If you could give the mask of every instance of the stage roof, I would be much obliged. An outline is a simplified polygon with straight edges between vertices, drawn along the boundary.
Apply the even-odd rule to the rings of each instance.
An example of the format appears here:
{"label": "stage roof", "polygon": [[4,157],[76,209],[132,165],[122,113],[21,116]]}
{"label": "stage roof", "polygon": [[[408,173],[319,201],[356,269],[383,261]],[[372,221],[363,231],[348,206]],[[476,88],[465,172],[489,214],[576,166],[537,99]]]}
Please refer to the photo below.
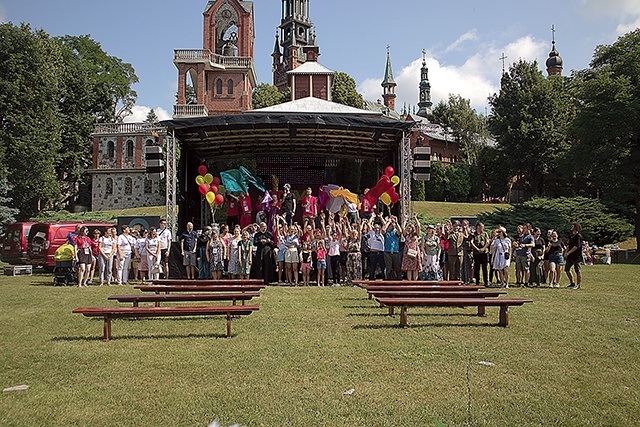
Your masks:
{"label": "stage roof", "polygon": [[183,149],[193,150],[202,158],[222,156],[228,158],[249,157],[260,155],[349,157],[353,158],[378,159],[397,151],[404,132],[410,130],[414,122],[400,121],[380,116],[372,116],[370,111],[364,111],[362,115],[357,108],[350,112],[308,112],[264,111],[256,110],[233,115],[222,115],[168,120],[162,122],[170,132],[174,132]]}

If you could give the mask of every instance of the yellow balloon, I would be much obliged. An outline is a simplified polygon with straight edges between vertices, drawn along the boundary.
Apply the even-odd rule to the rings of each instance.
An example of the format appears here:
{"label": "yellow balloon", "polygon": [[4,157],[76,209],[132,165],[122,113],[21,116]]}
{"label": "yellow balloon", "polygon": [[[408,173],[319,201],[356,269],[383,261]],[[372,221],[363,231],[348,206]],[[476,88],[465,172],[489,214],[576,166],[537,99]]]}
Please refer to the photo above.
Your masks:
{"label": "yellow balloon", "polygon": [[209,204],[213,204],[215,200],[215,196],[217,196],[212,192],[207,192],[206,196],[205,196]]}
{"label": "yellow balloon", "polygon": [[198,186],[205,183],[204,177],[200,175],[198,175],[195,180]]}
{"label": "yellow balloon", "polygon": [[213,175],[209,173],[207,173],[204,177],[204,183],[209,184],[213,181]]}
{"label": "yellow balloon", "polygon": [[400,182],[400,178],[396,175],[395,175],[391,177],[390,180],[394,185],[395,186],[397,186]]}
{"label": "yellow balloon", "polygon": [[389,194],[385,193],[384,193],[380,196],[380,200],[386,205],[389,206],[391,203],[391,199]]}

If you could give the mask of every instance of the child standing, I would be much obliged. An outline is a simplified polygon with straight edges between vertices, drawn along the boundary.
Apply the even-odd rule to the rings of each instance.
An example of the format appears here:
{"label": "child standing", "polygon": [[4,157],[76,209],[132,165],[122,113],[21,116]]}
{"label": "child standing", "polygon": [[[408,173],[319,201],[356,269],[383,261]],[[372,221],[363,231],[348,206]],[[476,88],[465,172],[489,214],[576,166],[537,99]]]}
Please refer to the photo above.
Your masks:
{"label": "child standing", "polygon": [[327,266],[326,260],[327,252],[325,246],[324,239],[317,240],[317,247],[316,251],[317,259],[317,282],[318,286],[325,286],[325,273]]}
{"label": "child standing", "polygon": [[305,241],[302,246],[301,259],[301,266],[302,272],[303,286],[309,286],[311,269],[312,269],[312,254],[309,241]]}
{"label": "child standing", "polygon": [[242,240],[238,245],[238,249],[239,279],[249,279],[252,261],[253,247],[248,231],[244,231],[242,235]]}

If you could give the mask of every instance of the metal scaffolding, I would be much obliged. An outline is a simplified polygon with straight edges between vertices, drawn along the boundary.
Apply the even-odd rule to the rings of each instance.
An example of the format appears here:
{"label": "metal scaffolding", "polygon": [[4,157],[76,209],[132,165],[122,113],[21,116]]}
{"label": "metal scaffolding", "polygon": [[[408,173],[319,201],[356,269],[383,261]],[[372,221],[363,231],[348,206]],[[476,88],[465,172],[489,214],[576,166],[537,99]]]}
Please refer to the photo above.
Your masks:
{"label": "metal scaffolding", "polygon": [[177,230],[177,217],[178,215],[177,206],[177,146],[175,132],[174,130],[171,135],[167,134],[166,141],[167,164],[166,167],[166,215],[167,227],[171,232],[175,240]]}
{"label": "metal scaffolding", "polygon": [[403,136],[400,147],[400,172],[399,176],[400,180],[400,197],[401,203],[400,207],[401,221],[411,218],[411,175],[412,159],[410,145],[410,138],[406,137],[406,132],[403,132]]}

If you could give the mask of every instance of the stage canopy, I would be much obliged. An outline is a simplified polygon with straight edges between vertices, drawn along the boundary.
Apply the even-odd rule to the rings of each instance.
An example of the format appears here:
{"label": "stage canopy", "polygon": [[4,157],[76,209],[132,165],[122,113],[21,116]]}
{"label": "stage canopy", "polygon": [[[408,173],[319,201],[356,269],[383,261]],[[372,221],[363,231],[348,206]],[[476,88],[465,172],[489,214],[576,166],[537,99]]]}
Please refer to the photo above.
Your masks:
{"label": "stage canopy", "polygon": [[174,132],[182,148],[203,159],[214,157],[236,158],[265,155],[274,156],[316,156],[371,159],[380,159],[392,153],[396,154],[404,133],[410,130],[414,123],[387,118],[376,112],[358,109],[314,98],[306,98],[258,110],[254,110],[234,115],[223,115],[177,119],[162,122],[170,132]]}

